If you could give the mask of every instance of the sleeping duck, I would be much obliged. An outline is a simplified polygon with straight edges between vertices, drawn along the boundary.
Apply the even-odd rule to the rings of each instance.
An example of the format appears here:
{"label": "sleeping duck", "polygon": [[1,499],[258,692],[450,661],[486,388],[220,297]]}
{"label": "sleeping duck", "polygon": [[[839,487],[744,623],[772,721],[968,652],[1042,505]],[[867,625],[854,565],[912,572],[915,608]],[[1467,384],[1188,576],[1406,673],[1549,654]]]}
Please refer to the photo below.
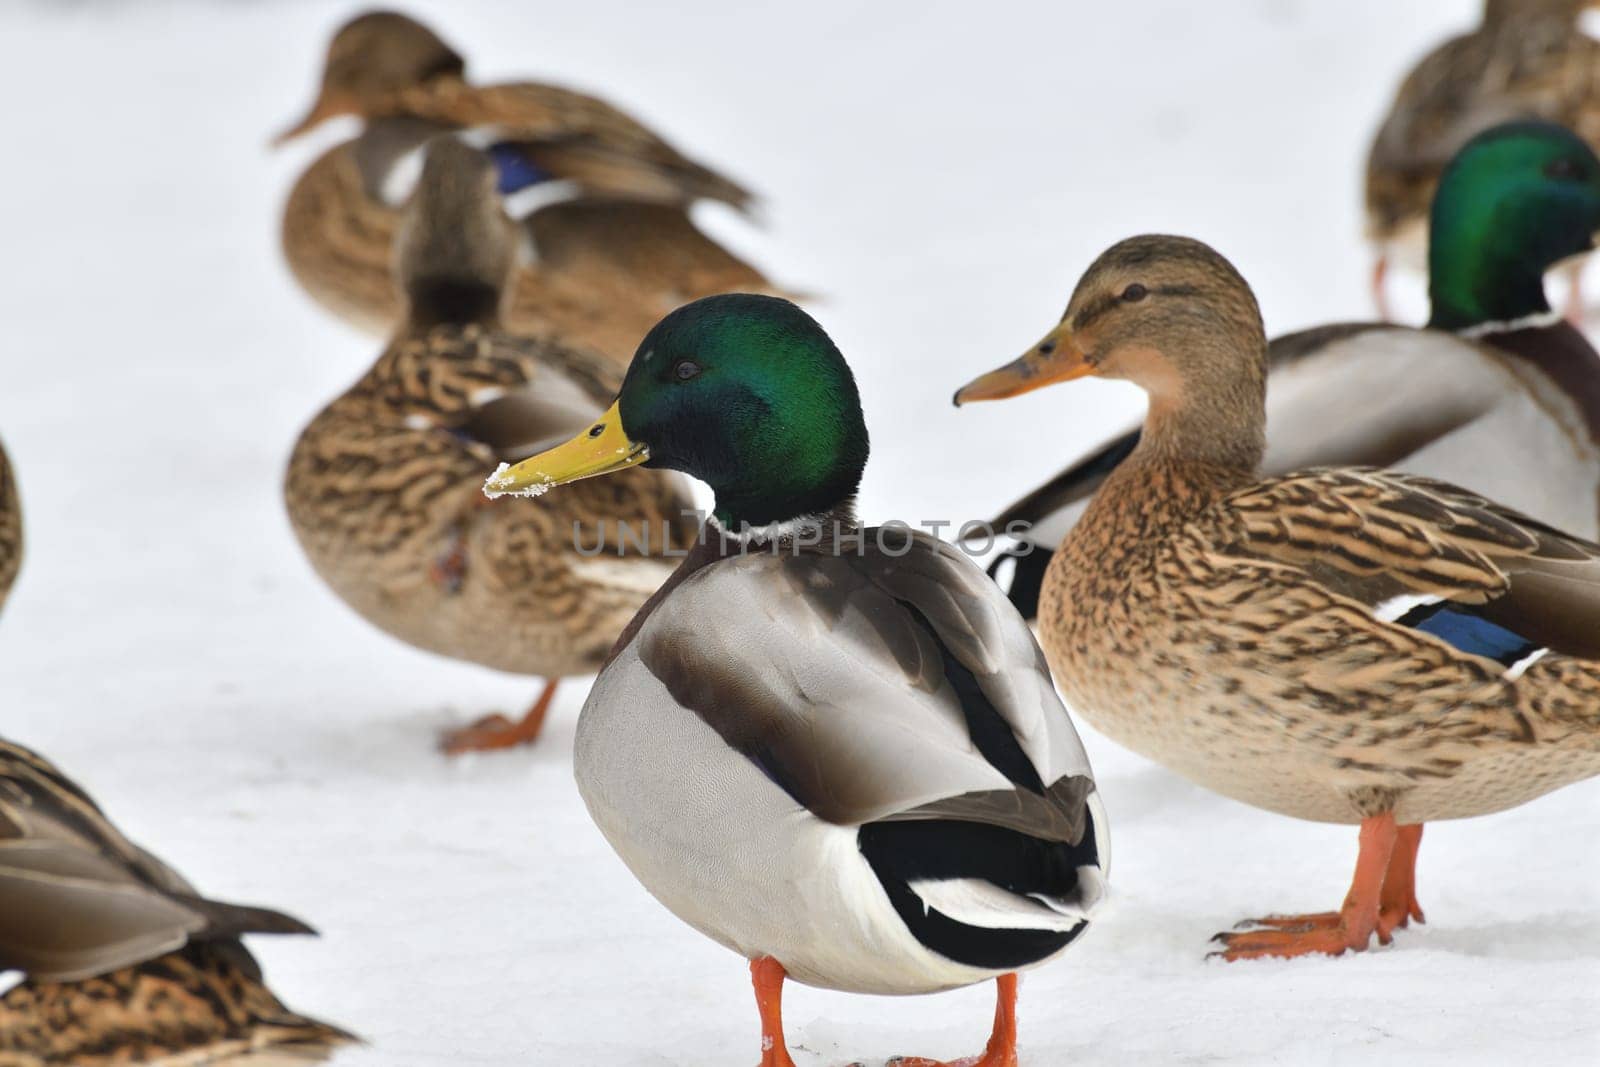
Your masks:
{"label": "sleeping duck", "polygon": [[683,471],[710,484],[716,504],[696,546],[622,633],[586,702],[577,729],[575,770],[580,792],[601,832],[644,886],[682,920],[750,962],[762,1032],[762,1067],[793,1067],[781,1030],[780,997],[785,977],[829,989],[878,994],[928,993],[996,978],[1000,1005],[981,1067],[1016,1064],[1015,973],[1055,958],[1081,933],[1102,891],[1110,854],[1105,821],[1085,754],[1025,623],[975,565],[953,547],[903,527],[863,528],[853,506],[869,445],[852,371],[819,325],[789,301],[754,294],[705,298],[669,314],[642,340],[614,405],[571,441],[491,476],[489,494],[535,492],[640,465]]}
{"label": "sleeping duck", "polygon": [[515,232],[494,194],[495,170],[489,158],[446,135],[428,144],[424,167],[398,236],[397,289],[407,313],[393,340],[369,371],[311,421],[294,447],[284,487],[289,517],[311,564],[337,595],[371,623],[415,647],[508,672],[542,676],[546,685],[527,713],[515,720],[495,715],[446,736],[448,753],[507,747],[536,740],[561,677],[592,673],[631,616],[672,570],[669,543],[685,545],[693,538],[692,501],[681,477],[651,471],[577,488],[543,509],[486,509],[480,493],[484,464],[521,458],[593,422],[621,380],[610,362],[577,349],[506,332],[502,310],[514,261]]}
{"label": "sleeping duck", "polygon": [[1090,375],[1131,381],[1150,394],[1150,411],[1137,446],[1110,474],[1046,571],[1039,611],[1039,635],[1067,703],[1108,736],[1209,788],[1246,803],[1302,819],[1359,825],[1359,858],[1349,894],[1335,912],[1269,917],[1221,937],[1227,959],[1356,951],[1421,917],[1414,868],[1424,822],[1503,811],[1600,771],[1600,545],[1568,535],[1466,489],[1419,476],[1357,467],[1326,467],[1278,476],[1264,475],[1267,347],[1256,299],[1240,274],[1210,247],[1182,237],[1148,236],[1124,240],[1100,256],[1077,284],[1050,351],[1037,353],[1025,374],[1002,369],[957,394],[958,400],[992,398]]}
{"label": "sleeping duck", "polygon": [[427,139],[452,130],[495,162],[498,193],[526,213],[518,245],[524,262],[516,272],[506,321],[518,330],[594,348],[624,366],[635,342],[667,310],[689,299],[715,292],[769,287],[763,276],[698,230],[686,211],[694,202],[711,199],[747,211],[754,200],[746,189],[693,160],[625,113],[591,96],[538,82],[478,85],[466,81],[465,60],[425,26],[401,14],[380,11],[362,14],[343,25],[330,43],[319,94],[307,117],[279,137],[280,144],[340,115],[354,115],[363,122],[359,135],[326,151],[298,178],[285,209],[281,239],[292,272],[309,294],[328,310],[362,328],[387,336],[403,315],[391,277],[394,236]]}
{"label": "sleeping duck", "polygon": [[294,1054],[294,1062],[314,1062],[353,1038],[341,1030],[289,1010],[265,985],[260,967],[240,941],[241,934],[313,934],[302,922],[278,912],[205,899],[178,873],[124,837],[85,792],[40,755],[0,739],[0,972],[21,972],[23,980],[0,995],[0,1062],[12,1067],[43,1067],[55,1064],[96,1067],[136,1063],[203,1064],[269,1048]]}
{"label": "sleeping duck", "polygon": [[[1473,32],[1446,41],[1420,61],[1403,82],[1374,139],[1367,160],[1365,184],[1368,235],[1377,250],[1372,284],[1381,319],[1389,319],[1384,284],[1391,257],[1421,268],[1426,253],[1430,204],[1441,172],[1466,141],[1491,126],[1510,120],[1547,120],[1572,128],[1592,146],[1600,147],[1600,43],[1583,32],[1578,19],[1594,0],[1486,0],[1481,23]],[[1581,314],[1580,261],[1573,260],[1565,270],[1571,290],[1567,311],[1574,319]]]}
{"label": "sleeping duck", "polygon": [[[1512,122],[1485,132],[1464,147],[1445,172],[1432,208],[1430,268],[1432,315],[1425,329],[1373,323],[1323,326],[1277,338],[1268,346],[1268,436],[1262,470],[1270,475],[1324,463],[1392,466],[1469,486],[1510,506],[1586,538],[1600,537],[1600,357],[1582,334],[1550,310],[1541,279],[1550,265],[1590,247],[1600,224],[1600,161],[1582,140],[1561,126]],[[1137,427],[1115,437],[1003,512],[993,526],[1020,530],[1021,555],[997,559],[994,573],[1010,569],[1008,592],[1023,614],[1032,618],[1049,558],[1105,479],[1139,444]],[[1020,370],[1051,353],[1066,319],[1013,367]]]}

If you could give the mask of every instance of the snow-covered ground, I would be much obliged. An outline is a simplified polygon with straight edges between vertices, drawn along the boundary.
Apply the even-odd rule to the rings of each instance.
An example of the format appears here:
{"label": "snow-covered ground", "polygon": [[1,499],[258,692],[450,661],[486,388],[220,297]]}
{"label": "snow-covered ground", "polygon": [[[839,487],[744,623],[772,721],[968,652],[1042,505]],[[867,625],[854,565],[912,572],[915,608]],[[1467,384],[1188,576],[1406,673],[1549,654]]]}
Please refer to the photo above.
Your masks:
{"label": "snow-covered ground", "polygon": [[[435,731],[492,709],[520,709],[536,685],[416,653],[369,629],[322,588],[296,550],[277,495],[281,468],[298,426],[375,355],[378,346],[327,319],[293,287],[274,246],[279,202],[313,145],[270,154],[266,138],[305,108],[327,32],[353,9],[348,4],[13,3],[0,10],[7,141],[1,173],[0,429],[21,476],[30,539],[23,577],[0,625],[0,733],[39,748],[88,785],[125,829],[216,895],[283,906],[320,926],[322,940],[253,942],[284,999],[368,1037],[340,1065],[737,1065],[758,1056],[744,964],[678,923],[637,886],[588,822],[569,777],[570,744],[584,685],[567,687],[538,749],[450,763],[433,752]],[[1112,239],[1157,228],[1211,240],[1254,281],[1273,330],[1366,315],[1366,254],[1359,241],[1358,172],[1366,137],[1398,77],[1422,48],[1476,16],[1473,0],[1145,0],[1139,3],[568,2],[412,3],[472,57],[480,76],[545,76],[600,90],[768,196],[767,231],[709,211],[705,221],[788,283],[827,295],[815,309],[856,366],[875,440],[863,508],[874,519],[982,518],[1139,408],[1130,389],[1086,385],[954,412],[953,387],[1018,352],[1053,322],[1082,268]],[[1116,833],[1115,908],[1071,954],[1023,983],[1024,1064],[1582,1062],[1600,1057],[1600,784],[1579,785],[1507,815],[1428,828],[1419,873],[1430,924],[1359,958],[1225,965],[1204,960],[1207,935],[1250,913],[1336,906],[1355,858],[1353,830],[1292,822],[1219,799],[1087,733]],[[803,1067],[909,1052],[953,1056],[980,1048],[991,1012],[989,988],[896,1001],[790,988],[788,1028]]]}

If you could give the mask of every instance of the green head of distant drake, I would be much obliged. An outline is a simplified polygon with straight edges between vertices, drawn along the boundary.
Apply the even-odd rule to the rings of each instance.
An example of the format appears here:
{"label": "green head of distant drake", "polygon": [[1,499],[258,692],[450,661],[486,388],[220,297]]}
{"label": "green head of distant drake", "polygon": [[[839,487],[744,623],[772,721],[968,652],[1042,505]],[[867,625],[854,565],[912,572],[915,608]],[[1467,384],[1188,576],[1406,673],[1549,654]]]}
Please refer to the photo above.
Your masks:
{"label": "green head of distant drake", "polygon": [[654,326],[638,347],[615,405],[574,440],[495,474],[486,485],[488,493],[539,493],[565,482],[641,464],[680,471],[706,482],[715,493],[715,516],[725,528],[758,527],[826,513],[853,499],[870,449],[854,376],[835,345],[817,322],[790,301],[768,296],[730,293],[701,299],[675,310]]}
{"label": "green head of distant drake", "polygon": [[1544,274],[1559,261],[1592,250],[1595,232],[1600,231],[1600,160],[1583,140],[1562,126],[1539,122],[1517,122],[1500,125],[1480,134],[1461,149],[1443,173],[1434,199],[1430,227],[1430,326],[1457,331],[1490,322],[1509,322],[1549,310],[1543,283]]}

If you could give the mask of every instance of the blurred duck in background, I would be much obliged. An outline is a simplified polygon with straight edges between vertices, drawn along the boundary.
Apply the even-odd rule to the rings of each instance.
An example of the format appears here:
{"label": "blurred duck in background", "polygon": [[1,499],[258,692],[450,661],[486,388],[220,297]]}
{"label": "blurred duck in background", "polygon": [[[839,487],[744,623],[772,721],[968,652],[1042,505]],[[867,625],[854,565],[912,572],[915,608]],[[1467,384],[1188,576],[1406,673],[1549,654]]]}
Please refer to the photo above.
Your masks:
{"label": "blurred duck in background", "polygon": [[1349,894],[1338,911],[1264,918],[1220,938],[1227,959],[1356,951],[1421,917],[1414,869],[1424,821],[1499,812],[1600,772],[1600,545],[1572,537],[1446,482],[1367,468],[1329,467],[1265,479],[1267,346],[1256,301],[1245,279],[1213,249],[1184,237],[1148,236],[1124,240],[1101,255],[1078,283],[1049,352],[984,376],[957,393],[958,400],[994,399],[1089,375],[1131,381],[1149,393],[1149,412],[1137,448],[1113,471],[1049,567],[1039,610],[1039,635],[1067,704],[1111,738],[1228,797],[1300,819],[1360,825],[1359,858]]}
{"label": "blurred duck in background", "polygon": [[0,445],[0,609],[4,604],[20,568],[23,548],[23,534],[20,502],[15,478],[4,448]]}
{"label": "blurred duck in background", "polygon": [[448,135],[427,143],[424,166],[398,232],[397,297],[406,314],[393,340],[367,374],[309,423],[292,452],[285,489],[289,517],[314,569],[344,601],[377,627],[421,649],[510,672],[547,678],[541,697],[518,722],[497,715],[445,737],[447,752],[506,747],[536,739],[560,677],[594,672],[629,619],[672,570],[666,542],[685,548],[695,536],[691,498],[684,480],[668,472],[634,471],[621,478],[583,485],[542,508],[487,509],[481,491],[485,471],[500,461],[521,459],[594,423],[619,388],[621,373],[609,362],[586,352],[505,332],[503,310],[515,264],[516,228],[496,197],[497,170],[491,158]]}
{"label": "blurred duck in background", "polygon": [[426,27],[402,14],[381,11],[360,15],[339,29],[328,50],[320,91],[308,115],[277,139],[286,142],[337,116],[356,116],[362,124],[360,135],[325,152],[297,180],[284,211],[282,233],[284,251],[297,281],[325,308],[362,329],[387,336],[404,314],[392,284],[393,243],[401,208],[417,172],[422,144],[440,132],[453,131],[495,162],[498,193],[527,208],[518,242],[521,259],[506,316],[510,328],[597,349],[625,367],[638,340],[663,313],[688,300],[722,291],[767,291],[772,285],[757,271],[699,231],[687,212],[691,204],[710,199],[749,212],[754,198],[743,187],[685,156],[648,128],[601,100],[556,86],[525,82],[480,86],[466,82],[465,59]]}
{"label": "blurred duck in background", "polygon": [[355,1040],[348,1033],[287,1009],[265,985],[259,965],[239,940],[243,934],[312,934],[310,927],[280,912],[205,899],[178,873],[124,837],[89,796],[42,756],[0,739],[0,971],[22,972],[23,980],[0,995],[0,1062],[15,1067],[44,1067],[49,1064],[100,1067],[129,1063],[201,1064],[265,1050],[283,1054],[275,1063],[319,1061],[338,1045]]}
{"label": "blurred duck in background", "polygon": [[[1600,43],[1582,32],[1578,20],[1595,0],[1486,0],[1482,22],[1474,32],[1450,39],[1424,58],[1405,79],[1373,142],[1367,161],[1365,192],[1369,238],[1377,248],[1372,290],[1381,319],[1391,318],[1384,285],[1391,258],[1421,270],[1426,255],[1429,205],[1442,170],[1463,145],[1487,128],[1511,120],[1544,120],[1563,124],[1600,149]],[[1566,312],[1575,323],[1581,320],[1581,259],[1565,266],[1570,292]]]}
{"label": "blurred duck in background", "polygon": [[[1553,263],[1589,249],[1600,224],[1600,160],[1582,140],[1558,125],[1517,122],[1487,130],[1467,145],[1446,170],[1433,204],[1429,258],[1432,313],[1427,329],[1374,323],[1330,325],[1276,338],[1268,347],[1267,442],[1262,470],[1269,475],[1330,464],[1390,466],[1466,485],[1510,506],[1587,539],[1600,535],[1600,358],[1582,334],[1549,309],[1541,277]],[[1000,558],[991,568],[1025,616],[1033,616],[1051,553],[1082,514],[1096,490],[1139,443],[1141,431],[1133,428],[1111,440],[1002,513],[993,526],[1027,523],[1028,555]],[[1018,362],[1022,368],[1050,356],[1068,323],[1064,322]]]}

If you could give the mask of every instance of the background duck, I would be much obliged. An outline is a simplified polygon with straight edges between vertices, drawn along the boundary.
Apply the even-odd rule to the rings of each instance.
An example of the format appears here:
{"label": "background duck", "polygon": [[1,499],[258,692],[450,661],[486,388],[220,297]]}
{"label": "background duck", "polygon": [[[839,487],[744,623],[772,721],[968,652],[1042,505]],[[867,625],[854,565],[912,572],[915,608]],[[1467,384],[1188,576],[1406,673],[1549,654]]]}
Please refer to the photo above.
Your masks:
{"label": "background duck", "polygon": [[4,448],[0,446],[0,609],[3,605],[20,568],[23,548],[23,534],[21,508],[14,475]]}
{"label": "background duck", "polygon": [[592,672],[633,613],[672,569],[663,559],[668,531],[684,546],[694,527],[684,516],[693,506],[685,484],[670,474],[641,472],[565,495],[550,508],[515,510],[483,508],[483,470],[501,459],[518,459],[591,423],[617,388],[618,376],[609,363],[569,348],[504,332],[500,311],[515,255],[515,228],[495,198],[495,169],[487,157],[446,135],[432,141],[399,238],[398,280],[408,311],[404,324],[372,369],[306,426],[291,456],[285,491],[291,523],[313,567],[342,599],[373,624],[418,648],[502,670],[548,678],[543,694],[519,723],[495,716],[445,739],[449,751],[510,745],[535,739],[560,677]]}
{"label": "background duck", "polygon": [[465,60],[426,27],[402,14],[378,11],[353,18],[338,31],[329,47],[319,96],[307,116],[279,138],[280,144],[340,115],[355,115],[364,123],[360,135],[325,152],[297,180],[284,210],[283,249],[296,279],[320,304],[363,329],[388,335],[404,312],[391,283],[392,248],[400,210],[420,146],[441,131],[458,131],[495,161],[500,194],[544,199],[524,220],[523,254],[532,256],[516,273],[506,321],[517,329],[594,347],[625,365],[634,345],[661,314],[684,301],[716,291],[770,289],[763,275],[704,235],[687,215],[688,206],[704,198],[749,211],[753,198],[746,189],[685,156],[635,119],[595,98],[551,85],[524,83],[476,86],[465,81]]}
{"label": "background duck", "polygon": [[[1377,248],[1372,287],[1381,318],[1390,318],[1385,293],[1385,273],[1392,257],[1420,268],[1426,255],[1429,205],[1440,173],[1461,146],[1488,127],[1512,119],[1542,119],[1568,126],[1594,146],[1600,146],[1600,43],[1582,32],[1578,17],[1594,0],[1486,0],[1481,24],[1473,32],[1450,39],[1426,56],[1407,76],[1374,139],[1367,161],[1365,187],[1368,237]],[[1580,268],[1575,262],[1568,274],[1571,291],[1567,312],[1575,317],[1581,313]]]}
{"label": "background duck", "polygon": [[[1025,380],[1009,371],[1016,392],[1087,375],[1130,380],[1150,393],[1150,409],[1139,445],[1111,474],[1049,567],[1040,602],[1039,635],[1068,704],[1110,737],[1226,796],[1301,819],[1360,824],[1360,855],[1349,895],[1338,912],[1268,917],[1247,931],[1221,935],[1227,958],[1357,951],[1421,916],[1413,871],[1424,821],[1500,812],[1600,770],[1600,545],[1573,538],[1454,486],[1410,475],[1355,468],[1325,468],[1263,480],[1266,344],[1256,299],[1234,267],[1206,245],[1183,238],[1149,235],[1122,241],[1100,256],[1077,284],[1051,351],[1037,355]],[[998,396],[990,375],[957,398]]]}
{"label": "background duck", "polygon": [[42,757],[18,745],[0,739],[0,971],[22,971],[27,978],[0,996],[0,1062],[16,1067],[70,1064],[81,1067],[134,1063],[206,1063],[269,1047],[292,1052],[297,1063],[323,1059],[333,1047],[353,1040],[346,1032],[290,1011],[266,987],[258,964],[238,939],[246,933],[314,933],[304,923],[278,912],[205,899],[178,873],[124,837],[83,790]]}
{"label": "background duck", "polygon": [[955,549],[923,534],[860,528],[852,509],[869,445],[851,370],[820,326],[792,303],[766,296],[709,297],[671,313],[642,342],[617,400],[591,430],[490,479],[492,493],[538,490],[642,464],[684,471],[709,483],[717,503],[702,540],[621,637],[583,707],[574,766],[581,794],[602,833],[648,890],[688,924],[749,960],[762,1024],[762,1067],[790,1067],[779,1003],[784,977],[827,988],[878,994],[926,993],[998,978],[999,1005],[981,1067],[1016,1067],[1015,971],[1053,959],[1079,935],[1102,892],[1110,845],[1088,762],[1027,627],[976,567]]}
{"label": "background duck", "polygon": [[[1600,160],[1578,136],[1553,124],[1513,122],[1485,131],[1462,148],[1445,172],[1432,208],[1430,263],[1431,318],[1424,330],[1379,323],[1330,325],[1278,337],[1268,347],[1267,447],[1261,470],[1269,474],[1328,464],[1392,466],[1469,486],[1496,500],[1585,538],[1600,536],[1600,357],[1581,333],[1550,310],[1542,276],[1556,262],[1590,248],[1600,224]],[[1112,470],[1136,449],[1141,432],[1135,427],[1114,438],[1002,512],[992,525],[1000,531],[1015,523],[1030,551],[1010,564],[1002,556],[990,570],[999,576],[1006,568],[1008,595],[1031,618],[1051,554]],[[1039,353],[1058,342],[1054,332],[1039,345]]]}

